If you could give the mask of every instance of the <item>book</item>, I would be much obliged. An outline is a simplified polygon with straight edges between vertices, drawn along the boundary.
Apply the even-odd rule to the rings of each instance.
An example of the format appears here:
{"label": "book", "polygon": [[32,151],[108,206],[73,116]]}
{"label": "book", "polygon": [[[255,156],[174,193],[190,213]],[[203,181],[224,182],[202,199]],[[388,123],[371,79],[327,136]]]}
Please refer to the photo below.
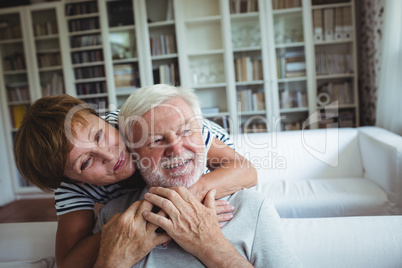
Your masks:
{"label": "book", "polygon": [[15,106],[11,106],[11,111],[12,123],[14,128],[19,128],[26,112],[27,106],[23,105],[13,105]]}
{"label": "book", "polygon": [[347,39],[351,39],[353,34],[352,16],[351,9],[350,7],[344,7],[343,10],[343,28],[344,38]]}
{"label": "book", "polygon": [[173,20],[174,18],[173,4],[173,0],[167,0],[166,18],[166,21]]}
{"label": "book", "polygon": [[343,18],[343,8],[341,7],[337,7],[339,8],[335,8],[335,38],[336,40],[340,40],[345,39],[344,31]]}
{"label": "book", "polygon": [[324,22],[324,40],[329,41],[333,40],[334,38],[334,9],[332,8],[328,8],[323,10],[324,16],[323,20]]}
{"label": "book", "polygon": [[114,74],[115,86],[118,87],[129,87],[134,85],[134,69],[132,65],[130,64],[121,64],[117,65],[114,65]]}
{"label": "book", "polygon": [[323,35],[322,10],[318,9],[314,9],[316,10],[313,10],[313,20],[314,36],[314,40],[317,41],[323,41]]}
{"label": "book", "polygon": [[220,112],[220,108],[218,106],[215,106],[211,107],[201,107],[201,110],[202,114],[206,115],[215,114],[219,113]]}

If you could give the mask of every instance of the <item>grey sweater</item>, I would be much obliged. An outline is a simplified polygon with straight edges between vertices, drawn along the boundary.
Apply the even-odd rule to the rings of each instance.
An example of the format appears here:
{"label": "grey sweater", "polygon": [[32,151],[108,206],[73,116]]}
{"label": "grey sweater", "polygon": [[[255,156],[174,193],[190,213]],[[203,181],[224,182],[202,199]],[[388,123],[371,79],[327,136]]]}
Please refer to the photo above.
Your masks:
{"label": "grey sweater", "polygon": [[[250,263],[256,267],[300,267],[299,263],[290,249],[287,245],[286,238],[282,229],[279,216],[275,209],[272,201],[254,190],[244,189],[224,198],[226,200],[235,207],[232,220],[225,223],[221,230],[223,234],[235,247],[239,253],[247,259]],[[152,250],[149,254],[133,267],[206,267],[198,259],[183,249],[173,241],[166,247],[158,246]],[[125,211],[133,202],[143,198],[148,189],[146,188],[141,192],[132,192],[117,199],[111,201],[100,210],[94,230],[94,233],[99,232],[104,224],[116,213]]]}

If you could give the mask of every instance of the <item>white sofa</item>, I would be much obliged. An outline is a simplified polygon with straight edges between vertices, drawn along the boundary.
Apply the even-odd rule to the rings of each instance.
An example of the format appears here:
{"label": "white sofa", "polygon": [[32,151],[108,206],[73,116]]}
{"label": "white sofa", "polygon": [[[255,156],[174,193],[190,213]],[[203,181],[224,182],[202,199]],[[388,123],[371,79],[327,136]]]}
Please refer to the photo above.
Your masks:
{"label": "white sofa", "polygon": [[[234,137],[237,151],[249,158],[257,168],[260,182],[255,189],[273,199],[276,204],[289,243],[304,267],[365,267],[402,267],[402,215],[387,215],[401,213],[402,173],[402,137],[375,127],[363,127],[355,129],[342,129],[298,131],[267,134],[253,134]],[[57,222],[44,223],[28,223],[0,224],[0,267],[55,267],[54,256],[54,242]]]}
{"label": "white sofa", "polygon": [[384,215],[402,214],[402,137],[378,127],[358,127],[360,128],[327,129],[250,134],[244,134],[234,137],[236,150],[251,161],[257,169],[259,181],[256,190],[265,194],[273,200],[280,215],[284,218],[297,218]]}

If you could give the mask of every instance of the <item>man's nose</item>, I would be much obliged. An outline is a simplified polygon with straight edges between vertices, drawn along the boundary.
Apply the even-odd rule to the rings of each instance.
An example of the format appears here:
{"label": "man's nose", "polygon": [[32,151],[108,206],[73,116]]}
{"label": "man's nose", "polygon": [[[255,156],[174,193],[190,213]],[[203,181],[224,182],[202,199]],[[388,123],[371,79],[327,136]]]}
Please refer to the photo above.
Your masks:
{"label": "man's nose", "polygon": [[167,139],[167,147],[165,150],[165,155],[168,156],[179,156],[182,154],[183,150],[183,142],[180,136],[175,135],[177,134],[171,134],[173,135],[169,135]]}

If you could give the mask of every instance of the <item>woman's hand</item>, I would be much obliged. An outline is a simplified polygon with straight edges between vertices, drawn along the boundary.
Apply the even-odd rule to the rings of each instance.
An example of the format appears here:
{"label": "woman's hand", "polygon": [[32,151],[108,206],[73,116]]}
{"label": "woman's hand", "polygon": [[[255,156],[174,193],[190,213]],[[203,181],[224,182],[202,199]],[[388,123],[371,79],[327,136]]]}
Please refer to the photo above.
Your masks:
{"label": "woman's hand", "polygon": [[[145,220],[141,214],[145,211],[150,211],[154,205],[145,200],[141,200],[134,203],[123,213],[119,213],[113,216],[109,221],[102,229],[101,241],[98,259],[94,267],[131,267],[147,255],[154,247],[171,239],[166,233],[156,233],[157,226]],[[165,215],[163,211],[159,211],[157,215],[162,218]]]}
{"label": "woman's hand", "polygon": [[[216,212],[217,216],[217,219],[220,224],[220,226],[222,226],[221,222],[225,222],[231,220],[233,217],[233,215],[229,213],[233,212],[235,208],[231,206],[229,202],[225,200],[216,200],[215,203]],[[200,192],[196,186],[197,185],[194,185],[187,189],[194,195],[198,201],[202,202],[205,198],[206,193]]]}
{"label": "woman's hand", "polygon": [[235,208],[227,201],[225,200],[215,200],[215,207],[218,221],[220,226],[222,227],[222,222],[225,222],[230,220],[233,218],[233,214],[230,213],[233,212]]}
{"label": "woman's hand", "polygon": [[169,217],[165,217],[146,210],[143,213],[144,218],[153,224],[158,225],[166,231],[168,235],[185,250],[192,254],[203,262],[207,266],[225,266],[230,267],[234,259],[240,260],[241,265],[250,265],[236,250],[233,246],[223,235],[220,229],[217,218],[215,204],[215,190],[211,190],[205,198],[204,205],[195,198],[188,189],[181,187],[164,188],[158,187],[154,187],[145,195],[145,199],[151,203],[161,208]]}

